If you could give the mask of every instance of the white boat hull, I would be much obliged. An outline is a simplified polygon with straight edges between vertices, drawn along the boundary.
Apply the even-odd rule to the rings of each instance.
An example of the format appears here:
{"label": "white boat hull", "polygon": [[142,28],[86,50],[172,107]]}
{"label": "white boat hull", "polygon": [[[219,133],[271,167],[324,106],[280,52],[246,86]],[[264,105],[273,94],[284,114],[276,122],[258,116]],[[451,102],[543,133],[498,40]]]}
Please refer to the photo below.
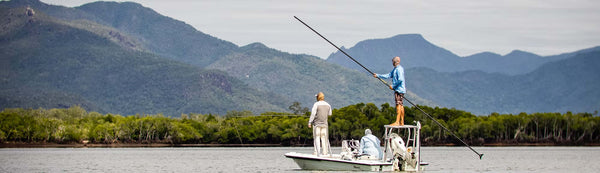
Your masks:
{"label": "white boat hull", "polygon": [[[421,127],[420,122],[416,122],[416,125],[412,125],[394,126],[384,125],[385,129],[384,138],[385,146],[382,151],[383,159],[379,160],[372,160],[370,156],[359,155],[359,142],[356,140],[342,140],[342,151],[338,154],[320,156],[309,154],[298,153],[294,152],[286,153],[285,156],[294,160],[301,169],[306,170],[341,171],[400,171],[419,172],[424,170],[424,166],[429,165],[424,162],[420,162],[420,131]],[[402,136],[406,139],[405,141]]]}
{"label": "white boat hull", "polygon": [[340,158],[342,157],[338,155],[326,156],[318,156],[310,154],[305,154],[292,152],[284,154],[286,157],[291,158],[296,162],[301,169],[306,170],[313,170],[336,171],[393,171],[392,162],[385,162],[378,160],[345,160]]}

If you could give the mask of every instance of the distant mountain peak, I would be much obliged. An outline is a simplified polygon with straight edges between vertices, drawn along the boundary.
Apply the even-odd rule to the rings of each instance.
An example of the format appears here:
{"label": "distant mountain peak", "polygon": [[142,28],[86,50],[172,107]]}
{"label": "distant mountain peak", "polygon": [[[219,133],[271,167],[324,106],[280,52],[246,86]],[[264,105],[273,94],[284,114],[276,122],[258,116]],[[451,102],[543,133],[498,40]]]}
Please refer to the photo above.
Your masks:
{"label": "distant mountain peak", "polygon": [[249,44],[245,46],[240,47],[241,52],[242,51],[249,52],[266,52],[277,53],[281,53],[281,51],[268,47],[262,43],[258,42],[254,42],[254,43]]}
{"label": "distant mountain peak", "polygon": [[[372,39],[359,42],[354,46],[349,49],[344,51],[356,58],[360,62],[371,69],[375,72],[381,72],[388,71],[390,66],[389,60],[393,57],[398,56],[403,57],[403,67],[407,68],[418,67],[426,67],[433,64],[437,70],[450,71],[454,69],[449,67],[455,67],[459,64],[454,59],[459,59],[459,57],[451,52],[435,45],[426,40],[421,34],[400,34],[388,38]],[[359,66],[345,58],[345,56],[338,51],[328,57],[327,61],[350,68],[360,70]]]}
{"label": "distant mountain peak", "polygon": [[532,57],[530,56],[536,57],[540,57],[539,55],[532,53],[520,50],[513,50],[513,51],[506,55],[505,56],[505,57],[510,56],[520,57],[523,56]]}
{"label": "distant mountain peak", "polygon": [[420,34],[400,34],[390,38],[390,40],[405,42],[414,43],[425,44],[430,45],[434,45],[428,41]]}
{"label": "distant mountain peak", "polygon": [[[141,15],[158,16],[162,16],[152,9],[147,7],[145,7],[141,4],[133,2],[125,2],[103,1],[97,1],[91,3],[85,4],[79,7],[76,8],[81,9],[87,9],[86,11],[90,11],[89,9],[91,8],[102,9],[117,9],[121,12],[120,13],[112,14],[110,15],[114,15],[118,14],[122,16],[127,16],[122,14],[135,15]],[[96,13],[96,15],[102,14],[100,13]]]}
{"label": "distant mountain peak", "polygon": [[93,2],[82,5],[81,7],[87,6],[96,7],[105,7],[116,8],[125,9],[131,12],[136,12],[145,11],[149,12],[146,14],[154,14],[154,13],[158,14],[156,11],[151,8],[146,7],[141,4],[134,2],[124,2],[106,1],[95,1],[97,2]]}
{"label": "distant mountain peak", "polygon": [[258,42],[254,42],[242,47],[242,48],[255,49],[263,49],[268,48],[267,46],[262,43]]}
{"label": "distant mountain peak", "polygon": [[468,56],[464,57],[465,58],[473,58],[490,57],[501,57],[502,55],[492,52],[487,51],[478,53]]}
{"label": "distant mountain peak", "polygon": [[230,53],[240,47],[230,42],[203,33],[192,26],[181,21],[162,15],[150,8],[146,7],[141,4],[132,2],[94,2],[74,8],[93,16],[86,19],[118,29],[123,33],[131,36],[139,40],[143,48],[161,56],[178,61],[188,63],[200,67],[204,67],[212,63],[220,57]]}
{"label": "distant mountain peak", "polygon": [[[387,38],[370,39],[359,42],[357,45],[360,45],[361,43],[377,41],[396,42],[410,42],[412,43],[417,42],[421,43],[423,42],[427,42],[425,38],[420,34],[400,34]],[[344,49],[343,46],[342,49]]]}
{"label": "distant mountain peak", "polygon": [[477,54],[486,55],[494,55],[501,56],[501,55],[494,52],[486,51],[484,52],[479,53]]}
{"label": "distant mountain peak", "polygon": [[424,39],[424,37],[420,34],[412,33],[414,34],[399,34],[395,36],[391,37],[391,38],[395,39],[396,38],[409,38],[420,39]]}

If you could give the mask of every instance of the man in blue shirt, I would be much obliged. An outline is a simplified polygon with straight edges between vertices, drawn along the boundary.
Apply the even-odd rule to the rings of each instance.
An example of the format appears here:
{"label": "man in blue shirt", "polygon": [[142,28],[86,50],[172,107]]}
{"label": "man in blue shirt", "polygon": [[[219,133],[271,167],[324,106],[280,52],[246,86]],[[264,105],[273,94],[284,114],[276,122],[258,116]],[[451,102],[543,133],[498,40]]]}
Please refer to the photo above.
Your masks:
{"label": "man in blue shirt", "polygon": [[392,85],[388,87],[394,91],[396,107],[397,115],[396,121],[389,126],[404,126],[404,114],[403,99],[406,92],[405,83],[404,70],[400,63],[400,57],[394,57],[392,60],[394,68],[389,74],[372,74],[376,78],[381,78],[383,79],[392,78]]}

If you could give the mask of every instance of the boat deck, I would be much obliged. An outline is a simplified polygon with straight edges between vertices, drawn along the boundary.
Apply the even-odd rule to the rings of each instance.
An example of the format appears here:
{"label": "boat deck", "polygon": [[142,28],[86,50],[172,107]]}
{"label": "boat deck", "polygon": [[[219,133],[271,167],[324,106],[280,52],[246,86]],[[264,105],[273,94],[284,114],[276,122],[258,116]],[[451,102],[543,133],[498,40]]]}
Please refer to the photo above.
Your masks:
{"label": "boat deck", "polygon": [[314,160],[319,160],[336,162],[347,163],[357,164],[373,166],[386,165],[390,165],[393,163],[389,162],[383,162],[380,160],[345,160],[340,158],[342,157],[338,154],[326,155],[319,156],[310,154],[291,152],[290,153],[286,153],[285,156],[289,158],[299,159]]}
{"label": "boat deck", "polygon": [[336,154],[325,156],[320,156],[309,154],[297,153],[295,152],[285,153],[285,156],[292,159],[299,165],[301,169],[306,170],[338,171],[393,171],[393,166],[391,162],[385,162],[378,160],[345,160],[341,158],[341,155]]}

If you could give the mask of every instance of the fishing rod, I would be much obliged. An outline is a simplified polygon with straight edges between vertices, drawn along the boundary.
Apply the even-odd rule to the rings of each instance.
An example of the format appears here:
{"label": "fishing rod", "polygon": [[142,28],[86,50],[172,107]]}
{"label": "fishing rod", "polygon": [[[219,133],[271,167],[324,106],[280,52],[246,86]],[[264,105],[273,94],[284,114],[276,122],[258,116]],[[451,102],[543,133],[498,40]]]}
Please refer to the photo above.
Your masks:
{"label": "fishing rod", "polygon": [[[480,160],[482,159],[483,154],[480,154],[469,145],[461,139],[454,133],[440,123],[434,118],[419,107],[411,101],[405,97],[402,97],[406,100],[420,111],[426,115],[432,120],[445,130],[447,131],[465,145],[476,154],[479,156]],[[298,17],[294,16],[294,18],[300,22],[311,30],[329,43],[356,63],[364,69],[373,75],[375,74],[356,60],[351,56],[337,46],[322,35],[307,24],[298,18]],[[379,80],[388,87],[392,88],[391,87],[386,81],[378,77]]]}

